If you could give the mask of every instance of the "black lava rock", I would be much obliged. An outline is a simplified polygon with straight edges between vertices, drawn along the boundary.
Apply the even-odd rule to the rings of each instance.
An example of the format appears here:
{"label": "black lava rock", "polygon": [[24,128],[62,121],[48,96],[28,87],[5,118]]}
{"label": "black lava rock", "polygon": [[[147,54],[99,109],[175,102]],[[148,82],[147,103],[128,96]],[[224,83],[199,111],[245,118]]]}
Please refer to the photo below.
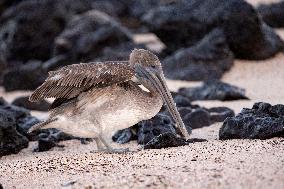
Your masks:
{"label": "black lava rock", "polygon": [[205,126],[209,126],[211,123],[210,113],[205,109],[201,108],[199,108],[192,111],[193,112],[186,114],[183,118],[182,116],[185,125],[187,125],[191,126],[192,129],[200,128]]}
{"label": "black lava rock", "polygon": [[208,34],[199,42],[194,46],[176,51],[173,55],[166,57],[163,61],[163,69],[166,77],[172,79],[187,80],[194,81],[201,80],[218,79],[222,76],[224,72],[230,69],[233,64],[233,55],[229,48],[227,44],[226,39],[221,29],[215,29]]}
{"label": "black lava rock", "polygon": [[274,137],[284,137],[284,105],[279,104],[274,106],[267,103],[260,102],[253,105],[252,109],[248,109],[244,108],[236,117],[227,118],[220,129],[219,134],[219,138],[223,140],[226,139],[266,139]]}
{"label": "black lava rock", "polygon": [[217,100],[226,101],[243,99],[247,99],[249,98],[245,96],[245,90],[241,88],[216,80],[212,80],[210,81],[206,81],[201,87],[189,88],[180,88],[178,92],[182,95],[188,97],[191,101],[198,100]]}
{"label": "black lava rock", "polygon": [[167,115],[159,114],[156,115],[156,116],[149,120],[142,121],[139,123],[138,124],[138,130],[137,134],[138,136],[138,144],[142,144],[142,145],[146,144],[156,136],[157,136],[163,133],[170,132],[175,134],[176,133],[175,128],[172,121],[171,120]]}
{"label": "black lava rock", "polygon": [[1,0],[0,3],[0,15],[8,8],[17,4],[21,2],[22,1],[24,0]]}
{"label": "black lava rock", "polygon": [[264,59],[272,56],[280,50],[284,44],[271,28],[265,25],[252,5],[243,0],[180,0],[173,3],[151,9],[143,16],[143,20],[147,25],[151,31],[158,35],[158,36],[168,47],[167,51],[171,53],[182,47],[188,47],[195,44],[214,28],[218,27],[223,29],[230,48],[238,58],[251,59]]}
{"label": "black lava rock", "polygon": [[[127,43],[132,42],[132,35],[130,31],[122,26],[121,24],[108,15],[102,12],[95,10],[91,10],[80,15],[74,16],[67,25],[63,32],[56,38],[55,43],[55,55],[63,54],[67,55],[69,60],[76,63],[79,61],[84,62],[89,61],[104,55],[103,52],[106,48],[114,47],[123,43]],[[129,54],[128,54],[124,60],[128,59]]]}
{"label": "black lava rock", "polygon": [[38,131],[40,132],[37,136],[38,143],[38,147],[35,149],[33,150],[36,152],[40,152],[47,151],[54,147],[64,147],[58,144],[59,142],[64,140],[79,139],[79,138],[66,134],[56,129],[45,129],[47,130]]}
{"label": "black lava rock", "polygon": [[21,90],[32,90],[36,88],[43,83],[47,76],[47,72],[46,70],[42,68],[41,61],[30,61],[30,62],[24,65],[17,67],[8,70],[3,73],[3,85],[6,91]]}
{"label": "black lava rock", "polygon": [[120,143],[118,144],[123,144],[128,142],[132,140],[136,140],[137,138],[137,129],[134,125],[133,127],[117,131],[112,137],[112,140],[115,142]]}
{"label": "black lava rock", "polygon": [[223,16],[224,22],[224,32],[227,37],[227,41],[229,44],[230,48],[234,53],[237,58],[248,59],[256,59],[256,60],[268,58],[274,55],[278,52],[282,50],[283,46],[283,42],[273,29],[266,25],[259,16],[256,10],[249,4],[242,1],[236,0],[232,0],[230,6],[226,7],[226,11]]}
{"label": "black lava rock", "polygon": [[182,138],[177,137],[175,134],[168,132],[159,135],[155,137],[145,145],[142,147],[145,149],[158,149],[171,147],[175,147],[187,145],[190,143],[201,142],[205,142],[208,140],[204,139],[200,139],[194,138],[186,140]]}
{"label": "black lava rock", "polygon": [[217,122],[223,122],[226,118],[230,117],[234,117],[235,115],[234,111],[232,109],[225,107],[214,107],[206,110],[210,113],[210,120],[211,124]]}
{"label": "black lava rock", "polygon": [[29,100],[29,96],[22,96],[24,97],[19,97],[15,99],[12,103],[13,105],[23,107],[30,110],[47,111],[48,111],[48,109],[50,105],[50,103],[48,103],[48,102],[44,100],[40,102],[30,102]]}
{"label": "black lava rock", "polygon": [[29,112],[25,109],[11,105],[4,104],[6,105],[0,105],[0,157],[5,155],[14,154],[18,153],[21,150],[28,147],[28,143],[29,141],[27,137],[23,134],[20,132],[19,128],[25,124],[25,119],[30,116]]}
{"label": "black lava rock", "polygon": [[145,149],[158,149],[170,147],[174,147],[183,146],[188,144],[186,140],[182,138],[177,137],[174,133],[168,132],[166,132],[161,134],[157,136],[156,136],[152,139],[146,144],[142,147]]}
{"label": "black lava rock", "polygon": [[2,15],[0,22],[0,34],[3,29],[6,31],[1,38],[1,44],[6,47],[6,50],[8,59],[13,59],[26,61],[32,59],[46,60],[51,56],[55,37],[61,32],[72,15],[91,9],[91,0],[83,0],[79,1],[75,0],[63,0],[59,1],[55,0],[25,0],[7,9]]}
{"label": "black lava rock", "polygon": [[257,9],[260,14],[262,17],[262,18],[269,26],[278,28],[283,27],[284,27],[284,1],[279,2],[270,4],[264,4],[260,5]]}

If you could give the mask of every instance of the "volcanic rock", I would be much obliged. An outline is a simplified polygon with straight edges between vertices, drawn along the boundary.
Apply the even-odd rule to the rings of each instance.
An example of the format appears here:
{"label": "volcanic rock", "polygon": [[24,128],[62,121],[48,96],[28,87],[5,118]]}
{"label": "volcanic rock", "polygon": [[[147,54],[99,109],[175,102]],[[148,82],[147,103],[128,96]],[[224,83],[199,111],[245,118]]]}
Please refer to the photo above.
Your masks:
{"label": "volcanic rock", "polygon": [[168,132],[175,133],[176,133],[173,123],[169,117],[165,115],[161,114],[157,114],[156,116],[149,120],[142,121],[139,123],[138,124],[138,133],[137,131],[138,139],[138,144],[142,144],[142,145],[146,144],[156,136],[160,135],[160,134]]}
{"label": "volcanic rock", "polygon": [[[67,55],[69,60],[72,62],[86,62],[102,56],[103,56],[103,52],[106,47],[110,48],[124,43],[132,42],[132,35],[130,31],[125,28],[118,22],[111,17],[104,13],[96,10],[91,10],[80,15],[74,16],[70,22],[69,21],[67,25],[63,32],[56,38],[55,43],[55,55],[63,54]],[[124,60],[128,59],[127,55]]]}
{"label": "volcanic rock", "polygon": [[257,9],[260,14],[262,17],[262,18],[269,26],[278,28],[283,27],[284,27],[284,1],[279,2],[270,4],[261,4]]}
{"label": "volcanic rock", "polygon": [[232,109],[225,107],[214,107],[206,110],[210,113],[210,120],[211,124],[217,122],[223,122],[226,118],[230,117],[234,117],[235,115],[234,111]]}
{"label": "volcanic rock", "polygon": [[284,137],[284,105],[279,104],[273,106],[267,103],[259,102],[260,103],[255,103],[251,109],[244,108],[236,117],[227,118],[220,129],[219,134],[219,138],[223,140],[226,139],[266,139],[274,137]]}
{"label": "volcanic rock", "polygon": [[234,53],[237,58],[250,59],[264,59],[272,56],[282,49],[283,43],[277,34],[261,20],[257,12],[252,5],[243,0],[189,0],[179,0],[167,5],[159,6],[150,10],[143,16],[143,20],[147,25],[151,31],[155,33],[168,47],[167,52],[171,53],[182,47],[188,48],[196,43],[216,27],[224,29],[223,30],[230,48]]}
{"label": "volcanic rock", "polygon": [[142,147],[145,149],[158,149],[171,147],[175,147],[187,145],[190,143],[200,142],[204,142],[208,140],[204,139],[200,139],[194,138],[186,140],[182,138],[180,138],[173,134],[173,133],[168,132],[159,135],[155,137],[145,145]]}
{"label": "volcanic rock", "polygon": [[151,139],[148,143],[143,146],[144,149],[158,149],[170,147],[174,147],[183,146],[188,144],[186,140],[182,138],[177,137],[176,135],[170,132],[165,132]]}
{"label": "volcanic rock", "polygon": [[[25,0],[7,9],[2,15],[0,22],[0,32],[4,34],[0,38],[0,43],[5,45],[7,49],[7,55],[8,59],[13,59],[26,61],[32,59],[46,60],[50,58],[52,53],[54,38],[61,32],[72,15],[85,11],[91,8],[90,0],[84,0],[80,1],[72,0],[63,0],[59,1],[55,0]],[[3,29],[7,32],[1,32]]]}
{"label": "volcanic rock", "polygon": [[245,96],[245,90],[241,88],[216,80],[212,80],[210,81],[206,81],[201,87],[187,88],[183,88],[179,89],[179,93],[184,96],[188,97],[191,101],[198,100],[217,100],[226,101],[243,99],[247,99],[249,98]]}
{"label": "volcanic rock", "polygon": [[217,79],[221,78],[222,74],[226,71],[230,69],[233,64],[233,55],[228,46],[224,35],[221,29],[215,29],[208,34],[199,42],[194,46],[176,51],[173,55],[166,57],[163,61],[163,69],[166,77],[172,79],[187,80],[191,81]]}
{"label": "volcanic rock", "polygon": [[44,111],[48,111],[48,109],[50,105],[50,103],[48,103],[48,102],[44,100],[39,102],[30,102],[29,100],[29,96],[22,96],[24,97],[19,97],[15,99],[12,103],[13,105],[23,107],[30,110]]}
{"label": "volcanic rock", "polygon": [[18,152],[24,148],[28,147],[28,143],[29,141],[27,137],[23,134],[19,128],[24,127],[26,123],[25,119],[26,121],[32,115],[30,115],[28,110],[16,106],[5,104],[4,105],[0,105],[0,157],[5,155],[14,154],[18,153]]}
{"label": "volcanic rock", "polygon": [[21,66],[6,70],[3,74],[3,85],[6,91],[21,90],[31,90],[35,89],[40,85],[43,83],[47,76],[47,71],[42,68],[41,61],[31,61],[26,64]]}

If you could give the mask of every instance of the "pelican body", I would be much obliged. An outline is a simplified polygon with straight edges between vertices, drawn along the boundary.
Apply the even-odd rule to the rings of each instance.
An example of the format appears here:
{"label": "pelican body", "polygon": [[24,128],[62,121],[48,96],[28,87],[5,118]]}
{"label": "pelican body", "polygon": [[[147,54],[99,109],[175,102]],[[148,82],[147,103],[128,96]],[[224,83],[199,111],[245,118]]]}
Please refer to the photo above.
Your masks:
{"label": "pelican body", "polygon": [[[185,128],[171,95],[166,85],[162,70],[161,64],[157,56],[147,50],[141,49],[134,49],[130,55],[129,61],[86,63],[77,64],[66,66],[56,71],[49,72],[49,76],[43,84],[34,91],[30,98],[31,101],[38,101],[47,98],[56,98],[50,108],[50,113],[49,117],[46,121],[32,127],[29,132],[39,129],[56,128],[71,135],[84,138],[95,138],[99,150],[106,149],[113,151],[110,145],[111,139],[113,135],[116,131],[130,127],[143,120],[149,119],[155,116],[160,110],[165,102],[170,112],[177,125],[177,129],[181,131],[183,137],[189,138],[189,134]],[[139,85],[143,85],[147,90],[145,90]]]}

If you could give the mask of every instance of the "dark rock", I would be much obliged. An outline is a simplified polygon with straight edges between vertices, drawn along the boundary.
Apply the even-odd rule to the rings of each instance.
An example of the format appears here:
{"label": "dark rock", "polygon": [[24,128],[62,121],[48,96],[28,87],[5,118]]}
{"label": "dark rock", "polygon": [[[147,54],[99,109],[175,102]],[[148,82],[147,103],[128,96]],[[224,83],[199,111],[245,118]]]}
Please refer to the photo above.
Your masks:
{"label": "dark rock", "polygon": [[17,129],[26,117],[30,115],[28,111],[22,108],[10,105],[1,105],[0,108],[0,157],[5,155],[14,154],[18,153],[21,150],[28,147],[28,138],[19,132]]}
{"label": "dark rock", "polygon": [[219,134],[219,138],[223,140],[226,139],[266,139],[274,137],[284,137],[284,105],[280,104],[273,106],[267,103],[259,102],[261,103],[255,103],[251,109],[244,108],[236,117],[227,118],[220,129]]}
{"label": "dark rock", "polygon": [[241,88],[222,82],[220,81],[213,80],[209,81],[206,81],[201,87],[187,88],[183,88],[179,89],[179,93],[184,96],[188,97],[191,101],[198,100],[217,100],[226,101],[243,99],[247,99],[249,98],[245,96],[245,90]]}
{"label": "dark rock", "polygon": [[268,4],[261,4],[257,9],[260,14],[262,17],[262,18],[269,26],[278,28],[280,27],[284,27],[284,1],[282,1],[280,2]]}
{"label": "dark rock", "polygon": [[112,140],[115,142],[122,144],[129,142],[129,141],[137,139],[137,128],[134,127],[136,126],[129,128],[121,130],[119,130],[119,131],[115,133],[116,134],[112,136]]}
{"label": "dark rock", "polygon": [[229,49],[223,32],[219,29],[215,29],[207,35],[199,42],[194,46],[189,48],[181,49],[177,51],[172,55],[167,57],[163,60],[163,69],[166,77],[171,79],[190,80],[197,81],[195,80],[200,80],[219,79],[225,71],[229,70],[233,63],[233,54]]}
{"label": "dark rock", "polygon": [[235,116],[235,114],[233,110],[229,108],[225,107],[215,107],[208,109],[208,110],[210,114],[210,116],[211,124],[217,122],[223,122],[226,118]]}
{"label": "dark rock", "polygon": [[191,126],[192,129],[200,128],[205,126],[209,126],[211,124],[211,120],[209,112],[204,109],[200,108],[199,108],[187,114],[183,117],[182,116],[185,125],[187,125]]}
{"label": "dark rock", "polygon": [[55,0],[25,0],[11,7],[4,12],[0,21],[0,33],[3,30],[7,31],[0,36],[1,44],[5,44],[7,48],[8,59],[24,60],[25,61],[33,59],[47,60],[51,55],[55,37],[61,32],[72,15],[91,9],[91,0],[83,0],[79,1],[73,0],[63,0],[59,1]]}
{"label": "dark rock", "polygon": [[47,129],[47,130],[40,131],[42,132],[38,135],[38,147],[33,151],[40,152],[47,151],[54,147],[63,147],[62,145],[58,145],[58,142],[65,140],[78,139],[78,138],[72,136],[64,133],[64,132],[59,131],[56,129]]}
{"label": "dark rock", "polygon": [[34,138],[38,137],[37,136],[31,133],[28,133],[28,130],[34,125],[40,123],[40,120],[35,117],[28,115],[30,116],[27,116],[23,118],[18,121],[17,130],[20,133],[25,136],[31,141],[35,140],[36,139],[32,139]]}
{"label": "dark rock", "polygon": [[31,61],[26,64],[9,70],[5,71],[3,75],[3,85],[6,91],[21,90],[32,90],[36,88],[43,83],[47,76],[47,71],[43,69],[40,61]]}
{"label": "dark rock", "polygon": [[237,58],[250,59],[256,59],[256,60],[268,58],[274,55],[278,52],[283,49],[283,42],[273,29],[268,26],[262,21],[257,12],[252,6],[246,3],[242,3],[242,1],[238,1],[234,0],[228,8],[227,6],[227,12],[223,14],[224,23],[224,32],[227,37],[227,40],[231,49],[234,53]]}
{"label": "dark rock", "polygon": [[159,6],[150,10],[143,16],[143,20],[147,25],[151,31],[158,35],[159,38],[167,45],[169,53],[173,52],[181,47],[188,47],[193,45],[197,42],[213,29],[217,27],[224,29],[224,33],[231,49],[237,58],[252,59],[262,59],[270,57],[277,53],[282,48],[283,43],[271,28],[265,25],[252,5],[243,0],[190,0],[181,0],[167,5]]}
{"label": "dark rock", "polygon": [[190,143],[201,142],[205,142],[208,140],[204,139],[200,139],[194,138],[186,140],[182,138],[177,137],[176,135],[170,132],[165,132],[167,133],[163,133],[155,137],[145,145],[142,147],[145,149],[158,149],[171,147],[175,147],[187,145]]}
{"label": "dark rock", "polygon": [[2,97],[0,97],[0,106],[8,104],[8,102]]}
{"label": "dark rock", "polygon": [[0,15],[8,8],[17,4],[23,1],[24,0],[1,0],[0,3]]}
{"label": "dark rock", "polygon": [[23,107],[30,110],[47,111],[48,111],[48,109],[50,105],[51,104],[46,101],[45,100],[40,102],[30,102],[29,100],[29,96],[25,96],[23,97],[19,97],[15,99],[12,103],[13,105]]}
{"label": "dark rock", "polygon": [[183,96],[183,95],[178,94],[173,96],[174,102],[175,102],[177,107],[190,107],[192,106],[191,102],[188,97]]}
{"label": "dark rock", "polygon": [[128,7],[132,2],[128,0],[115,0],[117,1],[109,0],[96,0],[92,2],[92,8],[96,10],[98,10],[107,14],[113,17],[118,18],[122,16],[124,16],[128,15]]}
{"label": "dark rock", "polygon": [[[67,25],[63,32],[56,38],[55,43],[55,55],[66,54],[69,58],[71,62],[79,62],[77,61],[86,62],[92,60],[99,57],[103,56],[103,52],[106,47],[110,48],[121,44],[122,43],[132,42],[132,34],[118,22],[113,19],[113,18],[102,12],[93,10],[80,15],[74,17]],[[127,55],[126,60],[129,59]]]}
{"label": "dark rock", "polygon": [[145,145],[142,147],[145,149],[158,149],[170,147],[176,147],[181,146],[188,145],[187,141],[185,139],[177,137],[174,133],[170,132],[166,132],[161,134],[157,136],[156,136],[152,139]]}
{"label": "dark rock", "polygon": [[161,114],[157,114],[156,116],[149,120],[142,121],[139,123],[138,124],[138,133],[137,131],[138,139],[138,144],[142,144],[142,145],[146,144],[156,136],[157,136],[163,133],[170,132],[175,134],[176,133],[175,128],[172,121],[171,120],[168,116]]}

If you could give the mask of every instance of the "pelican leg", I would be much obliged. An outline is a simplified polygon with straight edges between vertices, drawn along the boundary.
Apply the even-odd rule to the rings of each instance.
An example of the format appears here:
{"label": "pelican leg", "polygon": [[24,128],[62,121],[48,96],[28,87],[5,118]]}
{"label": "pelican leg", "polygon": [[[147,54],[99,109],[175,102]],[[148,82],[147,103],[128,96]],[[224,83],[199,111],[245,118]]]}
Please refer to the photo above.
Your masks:
{"label": "pelican leg", "polygon": [[103,137],[99,136],[100,137],[95,138],[95,142],[96,140],[98,150],[93,152],[98,152],[113,153],[124,153],[129,152],[129,149],[128,148],[124,149],[115,149],[111,147],[109,143],[105,140],[104,141]]}

